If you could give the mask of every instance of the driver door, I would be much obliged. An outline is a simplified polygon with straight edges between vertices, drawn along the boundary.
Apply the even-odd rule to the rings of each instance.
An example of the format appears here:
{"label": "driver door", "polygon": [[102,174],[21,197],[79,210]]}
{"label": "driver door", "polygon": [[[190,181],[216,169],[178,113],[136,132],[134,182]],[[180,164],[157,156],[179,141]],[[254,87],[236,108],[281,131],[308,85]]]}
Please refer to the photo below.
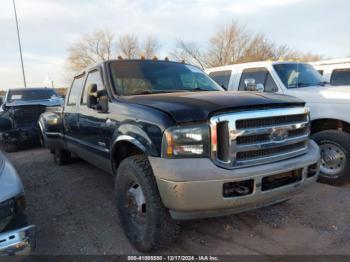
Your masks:
{"label": "driver door", "polygon": [[94,70],[89,72],[86,79],[79,109],[79,134],[82,145],[88,151],[87,155],[93,154],[94,156],[98,155],[104,158],[109,158],[109,153],[110,141],[112,138],[113,130],[106,125],[108,121],[110,113],[106,112],[101,112],[96,109],[89,108],[87,104],[88,89],[89,85],[93,84],[97,84],[97,91],[105,90],[105,86],[104,86],[101,73],[99,69]]}

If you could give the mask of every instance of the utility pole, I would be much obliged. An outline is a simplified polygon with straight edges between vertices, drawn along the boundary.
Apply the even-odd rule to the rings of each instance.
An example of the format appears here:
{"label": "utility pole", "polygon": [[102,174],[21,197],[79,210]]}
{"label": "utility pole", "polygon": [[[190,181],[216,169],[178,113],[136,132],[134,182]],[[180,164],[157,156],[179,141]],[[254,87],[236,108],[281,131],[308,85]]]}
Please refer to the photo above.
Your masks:
{"label": "utility pole", "polygon": [[18,42],[20,55],[22,70],[24,85],[25,89],[27,87],[25,73],[23,60],[22,53],[22,49],[20,35],[18,21],[17,15],[16,8],[15,0],[13,0],[13,4],[15,16],[17,32]]}

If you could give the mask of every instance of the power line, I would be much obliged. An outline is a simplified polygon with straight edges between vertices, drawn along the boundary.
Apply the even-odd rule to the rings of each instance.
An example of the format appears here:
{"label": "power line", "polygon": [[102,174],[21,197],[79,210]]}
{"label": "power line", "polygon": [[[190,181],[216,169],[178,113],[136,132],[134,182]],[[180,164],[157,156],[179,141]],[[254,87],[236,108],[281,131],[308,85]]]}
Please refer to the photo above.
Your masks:
{"label": "power line", "polygon": [[27,87],[25,73],[23,60],[22,53],[22,49],[20,35],[18,21],[17,15],[16,8],[15,0],[13,0],[13,4],[15,16],[17,32],[18,42],[20,55],[22,70],[24,85],[25,89]]}

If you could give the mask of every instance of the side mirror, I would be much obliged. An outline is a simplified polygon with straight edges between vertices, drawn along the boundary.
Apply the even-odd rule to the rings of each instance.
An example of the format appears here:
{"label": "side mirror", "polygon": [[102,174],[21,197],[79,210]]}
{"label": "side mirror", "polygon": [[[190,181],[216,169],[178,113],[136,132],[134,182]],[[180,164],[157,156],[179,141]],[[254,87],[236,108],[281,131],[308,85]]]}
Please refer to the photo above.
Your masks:
{"label": "side mirror", "polygon": [[98,102],[98,108],[97,108],[99,112],[103,113],[107,113],[108,111],[108,95],[106,90],[101,90],[97,92]]}
{"label": "side mirror", "polygon": [[87,93],[87,107],[92,108],[93,108],[98,104],[97,97],[97,85],[95,84],[91,84],[86,88],[88,88]]}
{"label": "side mirror", "polygon": [[245,91],[254,91],[256,90],[256,86],[255,79],[251,78],[246,79],[244,81],[245,87]]}
{"label": "side mirror", "polygon": [[265,88],[263,84],[260,83],[256,84],[255,79],[251,78],[252,79],[245,79],[244,84],[245,82],[245,90],[248,91],[264,92]]}

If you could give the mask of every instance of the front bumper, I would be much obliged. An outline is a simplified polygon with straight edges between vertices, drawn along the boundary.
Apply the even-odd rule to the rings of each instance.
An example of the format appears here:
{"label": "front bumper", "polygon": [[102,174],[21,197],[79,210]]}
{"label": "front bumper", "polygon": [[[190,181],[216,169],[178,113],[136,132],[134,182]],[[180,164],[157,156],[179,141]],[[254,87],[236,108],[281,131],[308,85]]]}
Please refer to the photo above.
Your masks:
{"label": "front bumper", "polygon": [[13,144],[29,142],[32,143],[38,143],[39,141],[39,131],[37,127],[24,127],[22,128],[17,128],[4,131],[1,134],[1,139],[3,143]]}
{"label": "front bumper", "polygon": [[5,232],[0,234],[0,256],[9,255],[9,256],[18,255],[28,255],[35,250],[36,243],[35,240],[35,226],[27,226],[22,228]]}
{"label": "front bumper", "polygon": [[[179,159],[149,158],[157,183],[162,201],[169,210],[172,218],[182,220],[227,215],[241,212],[281,202],[290,198],[294,194],[300,191],[317,180],[319,172],[320,150],[314,141],[310,141],[308,152],[300,156],[273,163],[251,167],[241,168],[230,170],[219,168],[208,159]],[[277,187],[270,190],[262,190],[263,179],[271,176],[290,172],[300,172],[300,180]],[[248,180],[252,181],[252,189],[250,193],[244,196],[224,197],[223,190],[224,184],[229,183],[246,181]],[[309,177],[309,167],[316,167],[314,174]]]}

